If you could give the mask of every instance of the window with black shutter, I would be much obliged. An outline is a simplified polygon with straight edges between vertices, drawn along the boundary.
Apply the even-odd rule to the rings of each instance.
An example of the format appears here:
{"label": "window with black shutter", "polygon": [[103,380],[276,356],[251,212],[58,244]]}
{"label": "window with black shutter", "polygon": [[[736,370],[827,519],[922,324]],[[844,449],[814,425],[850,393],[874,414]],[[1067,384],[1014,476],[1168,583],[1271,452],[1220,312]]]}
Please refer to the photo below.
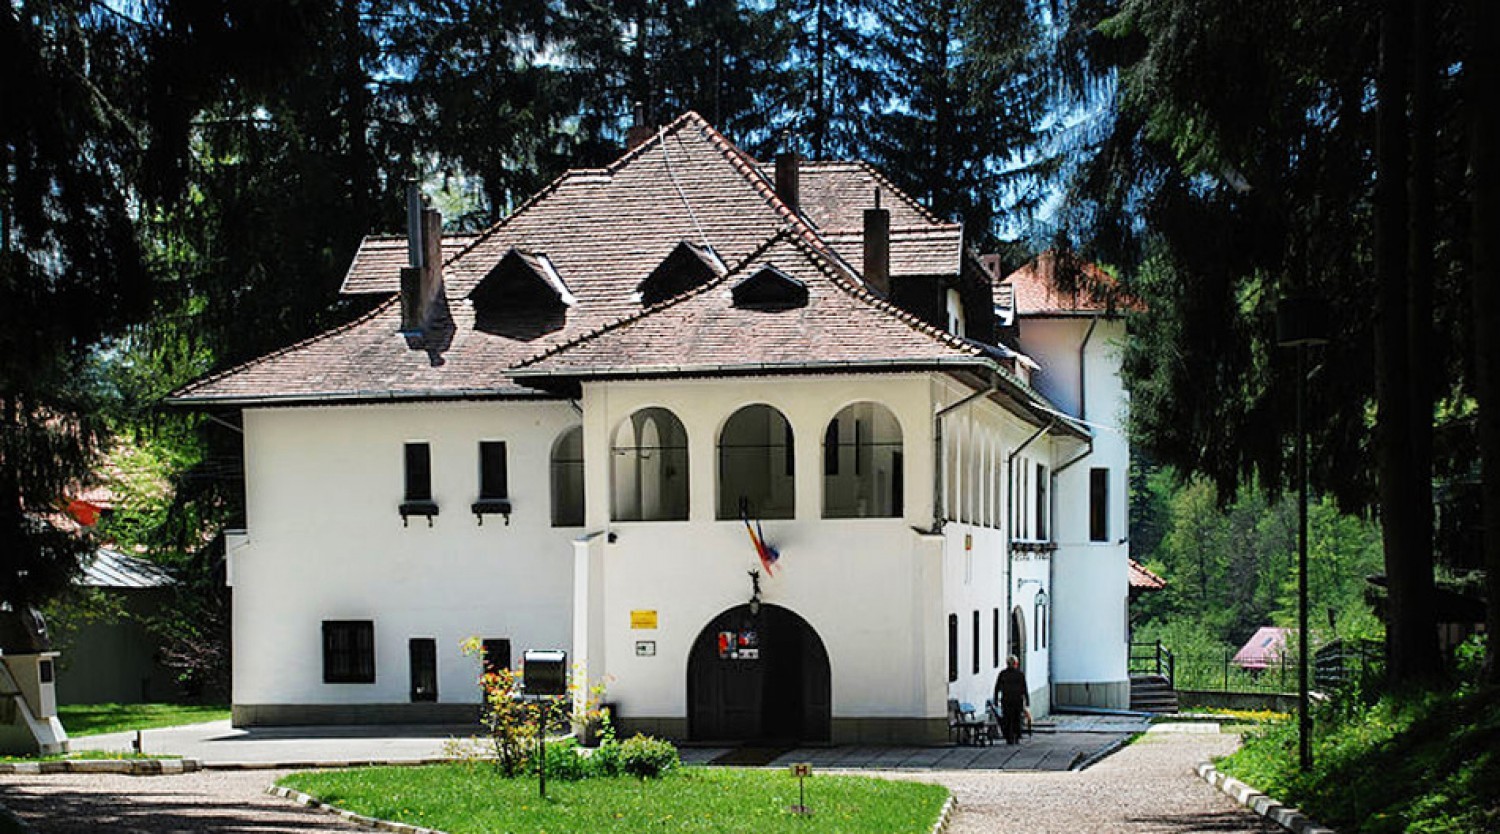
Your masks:
{"label": "window with black shutter", "polygon": [[410,515],[427,516],[430,526],[432,517],[438,515],[438,508],[432,497],[431,464],[431,446],[425,442],[409,442],[404,445],[404,496],[399,508],[404,524]]}
{"label": "window with black shutter", "polygon": [[1105,468],[1092,468],[1090,472],[1089,513],[1090,542],[1105,542],[1109,541],[1108,506],[1108,478],[1109,470]]}
{"label": "window with black shutter", "polygon": [[508,525],[512,506],[508,495],[507,444],[503,441],[480,441],[479,446],[479,494],[471,509],[482,524],[484,514],[504,514]]}
{"label": "window with black shutter", "polygon": [[323,650],[323,678],[325,683],[375,683],[375,658],[373,634],[373,620],[353,621],[322,621]]}
{"label": "window with black shutter", "polygon": [[972,673],[977,675],[981,669],[981,649],[980,645],[981,629],[980,612],[976,610],[972,612]]}
{"label": "window with black shutter", "polygon": [[950,614],[948,618],[948,679],[950,683],[958,681],[959,663],[959,653],[958,640],[959,636],[958,619],[956,614]]}

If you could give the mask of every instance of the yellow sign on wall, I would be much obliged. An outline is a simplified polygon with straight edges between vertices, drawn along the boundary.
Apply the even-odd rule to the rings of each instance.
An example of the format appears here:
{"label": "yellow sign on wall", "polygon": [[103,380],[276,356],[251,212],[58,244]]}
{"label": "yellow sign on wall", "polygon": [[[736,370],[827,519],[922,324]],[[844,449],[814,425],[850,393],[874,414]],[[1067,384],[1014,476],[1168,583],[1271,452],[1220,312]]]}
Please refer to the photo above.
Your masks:
{"label": "yellow sign on wall", "polygon": [[656,629],[658,621],[657,611],[653,609],[643,609],[630,611],[630,621],[632,629]]}

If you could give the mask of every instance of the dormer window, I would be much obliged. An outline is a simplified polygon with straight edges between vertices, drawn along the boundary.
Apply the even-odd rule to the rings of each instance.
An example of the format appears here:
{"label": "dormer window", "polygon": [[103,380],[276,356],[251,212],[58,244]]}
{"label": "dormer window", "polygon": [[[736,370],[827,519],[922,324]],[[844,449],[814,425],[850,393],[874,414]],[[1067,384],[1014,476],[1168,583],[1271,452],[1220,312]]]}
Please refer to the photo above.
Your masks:
{"label": "dormer window", "polygon": [[682,240],[638,287],[642,304],[650,306],[700,286],[724,274],[728,270],[711,248]]}
{"label": "dormer window", "polygon": [[790,276],[773,266],[767,265],[739,282],[731,290],[734,307],[763,310],[782,310],[805,306],[808,301],[808,289],[805,283]]}
{"label": "dormer window", "polygon": [[546,255],[530,252],[512,247],[468,295],[475,308],[476,326],[484,330],[525,339],[525,334],[507,333],[506,324],[536,326],[537,322],[557,318],[559,327],[562,313],[577,302]]}
{"label": "dormer window", "polygon": [[947,329],[950,334],[961,338],[965,336],[965,320],[961,296],[957,289],[948,289],[946,295]]}

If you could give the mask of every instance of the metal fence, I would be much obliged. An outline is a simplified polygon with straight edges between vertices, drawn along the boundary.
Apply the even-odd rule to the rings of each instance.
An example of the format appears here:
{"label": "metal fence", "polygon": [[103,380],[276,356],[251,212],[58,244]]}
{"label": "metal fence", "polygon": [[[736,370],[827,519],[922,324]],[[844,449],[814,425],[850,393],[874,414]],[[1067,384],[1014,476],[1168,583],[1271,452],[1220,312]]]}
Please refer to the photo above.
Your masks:
{"label": "metal fence", "polygon": [[[1220,651],[1200,652],[1175,651],[1158,642],[1131,643],[1129,672],[1133,675],[1157,675],[1166,678],[1174,690],[1198,691],[1266,693],[1291,693],[1297,691],[1298,657],[1293,649],[1269,658],[1264,668],[1246,668],[1234,662],[1235,650],[1227,648]],[[1378,641],[1341,641],[1328,644],[1314,652],[1313,689],[1330,693],[1354,684],[1367,687],[1379,678],[1384,649]]]}

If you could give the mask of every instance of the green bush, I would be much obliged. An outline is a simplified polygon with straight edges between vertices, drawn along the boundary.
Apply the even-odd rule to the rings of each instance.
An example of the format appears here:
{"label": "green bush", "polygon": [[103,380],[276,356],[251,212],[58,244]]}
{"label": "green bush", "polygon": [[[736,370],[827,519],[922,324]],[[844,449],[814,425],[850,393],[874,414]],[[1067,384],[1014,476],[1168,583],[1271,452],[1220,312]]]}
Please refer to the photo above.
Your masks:
{"label": "green bush", "polygon": [[[546,778],[562,781],[576,781],[596,774],[589,757],[581,755],[576,742],[570,739],[547,743],[545,758]],[[529,770],[536,774],[537,767],[532,763]]]}
{"label": "green bush", "polygon": [[643,778],[654,778],[679,765],[680,760],[676,749],[670,742],[638,734],[619,745],[619,770],[625,773]]}

